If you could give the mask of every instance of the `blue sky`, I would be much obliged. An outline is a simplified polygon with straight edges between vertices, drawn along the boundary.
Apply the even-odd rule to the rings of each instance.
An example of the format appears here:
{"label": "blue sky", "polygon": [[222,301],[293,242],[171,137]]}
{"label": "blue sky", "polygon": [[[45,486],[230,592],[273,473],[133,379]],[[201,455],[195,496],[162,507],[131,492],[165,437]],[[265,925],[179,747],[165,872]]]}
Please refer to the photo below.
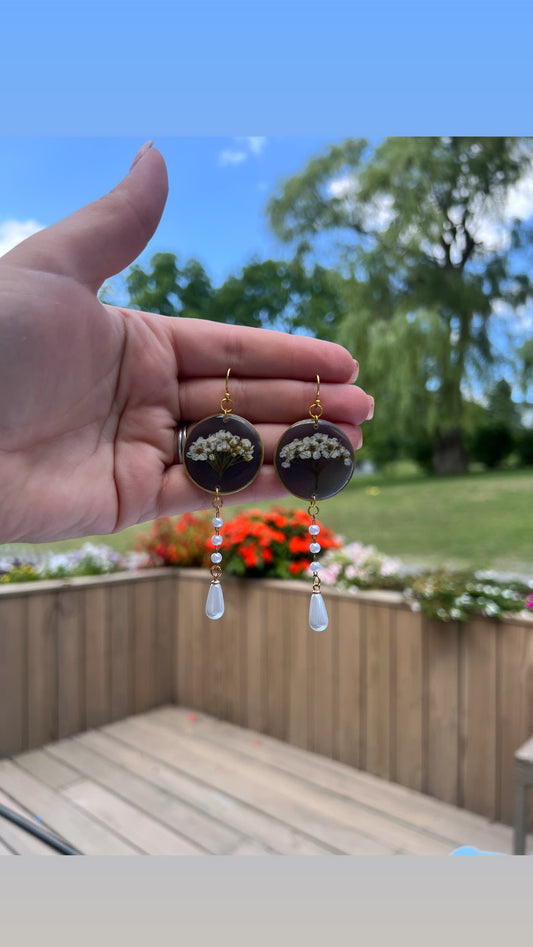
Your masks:
{"label": "blue sky", "polygon": [[[311,156],[327,146],[329,139],[320,138],[238,137],[155,138],[155,143],[166,159],[169,175],[169,197],[160,226],[140,260],[145,261],[157,250],[173,250],[182,260],[192,256],[201,260],[216,285],[230,273],[235,273],[254,255],[261,258],[282,256],[286,252],[269,231],[264,211],[266,202],[282,178],[300,170]],[[142,140],[138,137],[108,138],[20,138],[0,139],[0,244],[16,235],[16,225],[48,225],[109,190],[126,172]]]}
{"label": "blue sky", "polygon": [[[265,213],[266,202],[281,180],[301,170],[309,159],[341,138],[328,137],[234,136],[215,137],[209,136],[163,136],[154,140],[167,161],[170,187],[168,200],[160,226],[139,260],[145,266],[154,252],[162,250],[176,253],[181,263],[193,256],[201,261],[214,284],[218,285],[230,274],[236,274],[252,258],[280,258],[290,255],[290,250],[279,243],[269,229]],[[127,171],[138,148],[143,142],[143,136],[103,137],[20,137],[0,138],[0,253],[33,230],[50,224],[111,189]],[[512,320],[504,310],[496,320],[491,333],[497,349],[504,355],[509,351],[508,332],[513,337],[525,337],[533,332],[533,315],[530,307]],[[527,218],[533,216],[533,176],[511,202],[509,212]],[[488,221],[484,226],[484,236],[489,243],[501,240],[500,224]],[[118,293],[123,284],[120,279],[114,282]],[[126,297],[118,295],[115,302],[126,302]],[[521,398],[517,388],[515,398]]]}

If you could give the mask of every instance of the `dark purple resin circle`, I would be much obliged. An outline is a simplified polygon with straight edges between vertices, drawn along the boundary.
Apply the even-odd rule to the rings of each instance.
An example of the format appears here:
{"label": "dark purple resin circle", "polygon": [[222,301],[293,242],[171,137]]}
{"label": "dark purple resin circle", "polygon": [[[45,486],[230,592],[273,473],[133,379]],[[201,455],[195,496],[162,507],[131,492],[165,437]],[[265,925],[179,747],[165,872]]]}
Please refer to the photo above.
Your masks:
{"label": "dark purple resin circle", "polygon": [[191,480],[198,486],[211,493],[218,491],[224,495],[238,492],[252,482],[259,472],[263,459],[263,444],[257,431],[249,422],[239,416],[219,414],[200,421],[189,431],[183,450],[183,465]]}
{"label": "dark purple resin circle", "polygon": [[276,448],[274,462],[277,475],[285,487],[295,496],[309,500],[314,496],[319,500],[330,498],[340,492],[351,479],[355,465],[354,450],[347,435],[337,426],[325,421],[318,421],[318,425],[311,419],[298,422],[289,428],[281,437]]}

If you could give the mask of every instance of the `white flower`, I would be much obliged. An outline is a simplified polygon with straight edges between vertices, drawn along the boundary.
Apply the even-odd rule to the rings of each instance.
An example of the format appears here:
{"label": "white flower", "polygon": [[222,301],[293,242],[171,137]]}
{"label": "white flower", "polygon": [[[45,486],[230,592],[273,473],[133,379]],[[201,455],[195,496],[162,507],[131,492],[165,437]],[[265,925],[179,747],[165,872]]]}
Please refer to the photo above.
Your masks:
{"label": "white flower", "polygon": [[349,467],[352,463],[352,458],[349,451],[340,443],[338,438],[329,436],[317,432],[316,434],[299,439],[296,438],[285,445],[280,452],[281,466],[285,468],[290,467],[293,460],[306,460],[311,459],[315,460],[326,459],[342,459],[344,464]]}
{"label": "white flower", "polygon": [[199,437],[189,446],[186,456],[195,461],[207,461],[214,470],[220,474],[224,472],[231,466],[241,461],[251,461],[253,457],[254,447],[251,441],[247,438],[242,438],[237,435],[233,435],[227,430],[220,429],[207,437]]}

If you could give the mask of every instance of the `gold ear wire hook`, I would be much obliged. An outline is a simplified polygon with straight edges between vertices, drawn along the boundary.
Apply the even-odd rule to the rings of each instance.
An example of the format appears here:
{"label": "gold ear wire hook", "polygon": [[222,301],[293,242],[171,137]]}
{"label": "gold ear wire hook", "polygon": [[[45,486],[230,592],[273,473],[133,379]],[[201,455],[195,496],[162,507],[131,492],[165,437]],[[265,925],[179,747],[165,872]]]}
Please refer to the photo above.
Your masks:
{"label": "gold ear wire hook", "polygon": [[310,406],[309,410],[309,414],[311,418],[315,421],[315,428],[318,427],[318,423],[319,419],[322,415],[323,411],[321,404],[319,395],[320,393],[320,379],[318,373],[316,377],[317,381],[317,388],[316,395],[314,403]]}
{"label": "gold ear wire hook", "polygon": [[226,421],[228,415],[232,412],[233,408],[233,404],[230,397],[229,392],[229,377],[231,369],[229,367],[226,375],[225,390],[225,394],[220,404],[220,408],[224,413],[224,421]]}

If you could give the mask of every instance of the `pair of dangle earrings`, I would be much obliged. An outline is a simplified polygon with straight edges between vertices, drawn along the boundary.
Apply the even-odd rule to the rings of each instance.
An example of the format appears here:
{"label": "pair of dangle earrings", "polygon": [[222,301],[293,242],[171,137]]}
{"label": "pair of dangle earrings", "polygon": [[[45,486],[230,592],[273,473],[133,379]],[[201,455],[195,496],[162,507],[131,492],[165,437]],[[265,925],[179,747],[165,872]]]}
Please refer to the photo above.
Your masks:
{"label": "pair of dangle earrings", "polygon": [[[321,419],[323,411],[320,399],[320,380],[317,374],[317,388],[315,400],[309,409],[309,418],[295,423],[284,432],[275,449],[274,464],[279,480],[291,494],[308,501],[308,512],[311,517],[309,528],[311,561],[310,565],[313,581],[308,623],[313,630],[322,631],[329,625],[327,613],[320,589],[320,563],[316,558],[320,551],[317,501],[333,497],[345,487],[353,475],[355,465],[354,450],[347,436],[339,427]],[[215,550],[212,554],[211,581],[206,604],[206,615],[212,619],[218,619],[224,614],[224,599],[220,583],[222,556],[220,550],[223,540],[220,532],[223,522],[221,514],[224,496],[238,492],[254,481],[263,463],[264,449],[259,433],[246,419],[234,414],[228,388],[230,369],[227,370],[225,395],[220,404],[221,413],[198,422],[189,432],[183,450],[183,461],[186,472],[195,484],[213,495],[212,504],[215,514],[212,521],[215,530],[212,540]]]}

